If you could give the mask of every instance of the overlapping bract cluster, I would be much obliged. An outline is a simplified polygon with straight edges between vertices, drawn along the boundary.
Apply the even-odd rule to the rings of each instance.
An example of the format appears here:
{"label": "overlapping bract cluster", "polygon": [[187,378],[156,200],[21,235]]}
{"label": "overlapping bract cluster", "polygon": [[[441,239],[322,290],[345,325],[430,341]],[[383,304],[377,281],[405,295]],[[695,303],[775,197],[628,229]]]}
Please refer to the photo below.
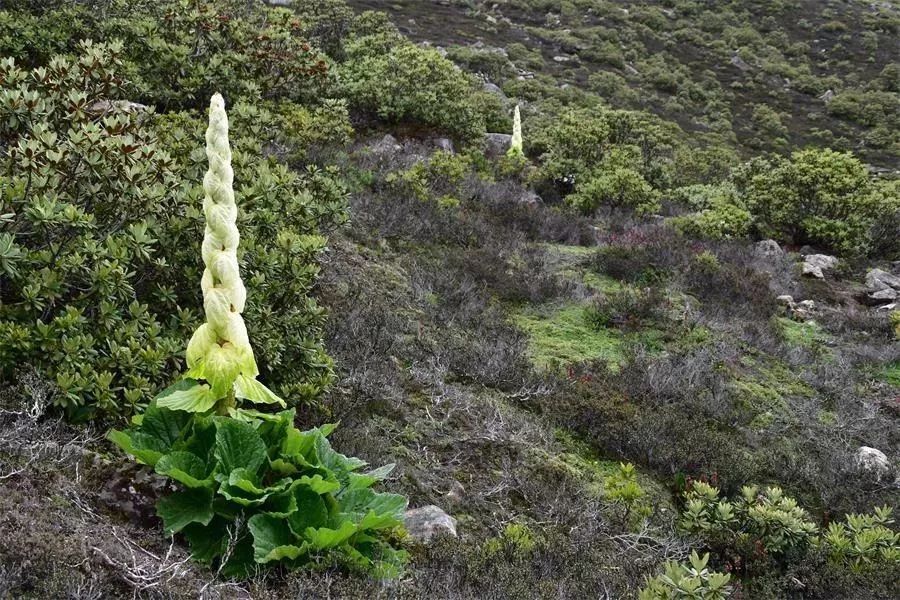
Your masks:
{"label": "overlapping bract cluster", "polygon": [[187,359],[189,368],[196,373],[203,373],[215,388],[226,385],[229,378],[233,380],[239,374],[254,378],[258,372],[242,315],[246,300],[246,290],[241,279],[236,253],[240,238],[236,225],[237,211],[232,184],[231,152],[228,139],[228,120],[221,95],[216,94],[211,101],[206,143],[209,168],[204,179],[205,196],[203,205],[206,222],[202,253],[205,268],[201,282],[206,320],[196,331],[188,344]]}

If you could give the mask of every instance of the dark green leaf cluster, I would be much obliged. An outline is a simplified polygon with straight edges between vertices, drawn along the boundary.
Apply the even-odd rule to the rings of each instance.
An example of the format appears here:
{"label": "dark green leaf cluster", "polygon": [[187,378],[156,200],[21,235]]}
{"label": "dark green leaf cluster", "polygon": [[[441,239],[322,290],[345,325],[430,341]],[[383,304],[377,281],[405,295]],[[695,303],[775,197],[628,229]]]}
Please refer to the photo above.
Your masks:
{"label": "dark green leaf cluster", "polygon": [[347,43],[345,60],[339,67],[340,91],[357,110],[369,113],[381,120],[396,123],[412,122],[441,130],[461,139],[472,140],[485,131],[484,108],[488,107],[494,112],[500,111],[499,106],[490,104],[484,93],[477,91],[474,79],[434,50],[418,47],[396,32],[382,32],[354,38]]}
{"label": "dark green leaf cluster", "polygon": [[[238,96],[297,99],[313,98],[327,82],[329,66],[324,56],[308,43],[300,20],[287,9],[274,10],[257,3],[229,0],[134,2],[123,0],[103,2],[103,10],[93,10],[87,5],[42,7],[24,6],[8,13],[0,11],[0,55],[8,55],[35,65],[44,64],[56,54],[76,52],[78,39],[117,40],[123,41],[125,73],[134,86],[132,98],[164,108],[200,108],[213,93],[223,89]],[[21,44],[22,38],[32,40],[27,44]]]}
{"label": "dark green leaf cluster", "polygon": [[375,492],[370,488],[389,474],[393,465],[362,473],[366,462],[337,453],[326,438],[336,427],[329,425],[303,432],[293,427],[293,409],[273,415],[238,409],[233,418],[167,410],[152,403],[127,431],[111,431],[109,438],[127,452],[180,485],[182,489],[159,501],[157,511],[168,533],[180,533],[189,543],[195,560],[219,566],[224,575],[244,576],[263,566],[278,563],[292,567],[333,561],[382,577],[397,576],[407,554],[394,548],[390,540],[400,534],[407,499],[400,495]]}
{"label": "dark green leaf cluster", "polygon": [[[6,374],[29,364],[58,385],[56,403],[76,418],[87,418],[96,413],[129,413],[148,400],[180,369],[184,344],[202,314],[199,283],[203,266],[197,250],[202,234],[202,181],[207,162],[196,141],[203,138],[204,119],[191,112],[160,114],[122,100],[123,46],[82,44],[79,58],[54,58],[47,66],[25,71],[8,59],[0,62],[0,260],[0,369]],[[346,106],[339,100],[308,108],[287,101],[254,105],[239,101],[234,107],[233,141],[237,202],[241,208],[241,260],[250,297],[247,313],[252,338],[258,345],[257,361],[267,381],[280,393],[301,402],[313,400],[333,379],[331,363],[320,342],[326,314],[309,295],[318,273],[316,258],[326,243],[321,233],[346,219],[346,190],[334,170],[311,167],[299,172],[286,168],[269,150],[292,160],[304,158],[297,148],[347,141],[351,131]]]}

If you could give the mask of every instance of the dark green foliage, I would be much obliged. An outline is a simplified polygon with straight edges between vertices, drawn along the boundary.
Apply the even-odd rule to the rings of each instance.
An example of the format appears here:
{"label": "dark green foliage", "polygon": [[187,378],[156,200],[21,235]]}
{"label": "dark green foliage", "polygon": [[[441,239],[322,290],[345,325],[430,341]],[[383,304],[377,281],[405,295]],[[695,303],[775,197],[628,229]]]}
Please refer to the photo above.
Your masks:
{"label": "dark green foliage", "polygon": [[370,488],[388,475],[393,465],[362,473],[365,462],[335,452],[326,438],[335,428],[329,425],[303,432],[293,427],[293,409],[273,415],[237,410],[236,418],[193,414],[157,407],[154,402],[136,421],[131,430],[110,432],[110,439],[131,455],[177,483],[182,489],[160,500],[156,506],[167,533],[181,533],[190,544],[195,560],[220,567],[225,576],[246,576],[264,565],[279,563],[293,567],[332,561],[382,577],[396,577],[406,555],[390,546],[389,538],[401,525],[407,502],[404,496],[375,492]]}
{"label": "dark green foliage", "polygon": [[[132,99],[154,104],[161,108],[200,108],[212,94],[221,90],[239,96],[300,99],[311,98],[323,90],[329,68],[326,60],[304,38],[300,20],[287,10],[271,10],[256,4],[238,0],[183,2],[179,0],[165,0],[157,2],[133,2],[125,0],[111,0],[102,3],[102,11],[84,5],[56,6],[44,12],[35,7],[21,8],[20,12],[0,13],[0,56],[10,55],[33,64],[45,64],[55,53],[76,51],[80,39],[123,40],[124,71],[131,84]],[[14,24],[33,42],[21,45],[22,33],[5,31],[4,21]],[[49,28],[60,35],[55,37],[42,33]]]}
{"label": "dark green foliage", "polygon": [[[156,116],[119,101],[123,84],[116,73],[122,62],[121,45],[99,46],[85,44],[79,59],[55,59],[46,67],[27,73],[6,60],[0,68],[0,138],[6,146],[0,178],[0,250],[2,257],[0,320],[0,366],[6,374],[29,363],[55,381],[60,390],[55,401],[73,416],[86,417],[96,412],[130,413],[136,404],[147,402],[180,366],[183,345],[200,315],[199,283],[202,266],[198,258],[204,155],[196,152],[204,121],[189,113]],[[347,110],[334,104],[311,110],[285,103],[272,110],[239,103],[233,112],[237,202],[242,210],[242,259],[251,298],[247,312],[263,375],[280,393],[304,402],[313,399],[331,380],[331,365],[319,342],[325,314],[308,295],[317,274],[315,258],[325,243],[318,228],[330,228],[344,219],[345,192],[332,173],[312,168],[300,174],[263,155],[264,146],[275,143],[287,148],[347,139]]]}
{"label": "dark green foliage", "polygon": [[793,153],[790,158],[755,159],[735,170],[733,179],[739,201],[753,215],[754,229],[758,235],[800,245],[809,244],[840,253],[863,253],[869,250],[871,227],[897,209],[897,199],[883,196],[871,181],[864,165],[852,155],[828,150],[805,150]]}
{"label": "dark green foliage", "polygon": [[475,92],[475,82],[471,76],[459,70],[435,50],[418,47],[395,32],[381,32],[352,39],[345,47],[345,59],[339,68],[340,88],[355,109],[369,113],[387,122],[396,123],[412,122],[432,127],[463,139],[472,139],[485,131],[485,122],[478,105],[488,101],[483,92]]}

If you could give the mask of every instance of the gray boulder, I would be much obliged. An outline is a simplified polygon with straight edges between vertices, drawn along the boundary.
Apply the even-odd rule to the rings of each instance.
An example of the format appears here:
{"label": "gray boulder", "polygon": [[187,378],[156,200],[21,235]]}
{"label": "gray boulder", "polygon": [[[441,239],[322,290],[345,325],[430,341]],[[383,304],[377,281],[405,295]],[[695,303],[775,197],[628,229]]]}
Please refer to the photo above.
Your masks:
{"label": "gray boulder", "polygon": [[775,240],[768,239],[755,243],[753,251],[754,258],[765,261],[769,261],[781,258],[786,254],[781,247]]}
{"label": "gray boulder", "polygon": [[892,274],[881,269],[876,268],[868,271],[865,280],[866,286],[871,292],[875,292],[883,290],[891,289],[896,291],[900,291],[900,277]]}
{"label": "gray boulder", "polygon": [[802,275],[821,279],[825,278],[824,272],[835,268],[838,263],[838,259],[833,256],[821,254],[811,254],[804,256],[804,261],[802,265]]}
{"label": "gray boulder", "polygon": [[396,138],[390,134],[386,134],[385,136],[371,147],[372,152],[378,155],[390,155],[400,151],[403,148]]}
{"label": "gray boulder", "polygon": [[486,82],[483,86],[483,91],[490,93],[499,97],[503,100],[508,100],[505,94],[501,88],[495,84],[490,82]]}
{"label": "gray boulder", "polygon": [[856,455],[856,462],[859,469],[876,474],[879,480],[889,475],[892,469],[891,464],[886,455],[881,451],[875,448],[864,446],[858,448]]}
{"label": "gray boulder", "polygon": [[412,538],[419,542],[427,544],[436,536],[445,535],[457,537],[456,524],[457,520],[435,505],[429,505],[419,508],[407,510],[405,514],[405,524],[407,531]]}
{"label": "gray boulder", "polygon": [[510,146],[512,138],[511,134],[497,133],[487,133],[485,136],[485,155],[489,158],[497,158],[506,154]]}

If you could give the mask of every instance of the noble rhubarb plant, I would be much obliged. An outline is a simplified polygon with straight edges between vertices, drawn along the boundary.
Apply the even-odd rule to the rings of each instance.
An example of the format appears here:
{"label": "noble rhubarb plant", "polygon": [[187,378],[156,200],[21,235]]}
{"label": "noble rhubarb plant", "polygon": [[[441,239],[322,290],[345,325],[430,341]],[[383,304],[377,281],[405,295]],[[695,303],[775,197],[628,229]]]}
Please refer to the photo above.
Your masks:
{"label": "noble rhubarb plant", "polygon": [[515,108],[514,113],[513,132],[509,149],[507,153],[510,158],[524,158],[521,116],[518,104]]}
{"label": "noble rhubarb plant", "polygon": [[157,511],[168,534],[181,534],[190,543],[194,559],[217,566],[224,575],[241,576],[273,562],[290,566],[338,562],[384,577],[396,576],[406,557],[389,542],[400,530],[407,501],[403,496],[372,491],[371,487],[388,475],[393,465],[363,473],[366,462],[337,453],[327,440],[333,424],[302,432],[294,427],[294,410],[270,414],[241,406],[241,402],[286,405],[281,399],[256,379],[258,371],[241,313],[247,296],[240,276],[236,252],[239,243],[227,119],[221,95],[212,97],[206,138],[209,169],[204,180],[206,229],[201,254],[206,268],[201,281],[206,319],[193,335],[187,349],[188,371],[180,382],[161,393],[126,431],[111,431],[108,438],[138,460],[178,483],[182,489],[159,501]]}

